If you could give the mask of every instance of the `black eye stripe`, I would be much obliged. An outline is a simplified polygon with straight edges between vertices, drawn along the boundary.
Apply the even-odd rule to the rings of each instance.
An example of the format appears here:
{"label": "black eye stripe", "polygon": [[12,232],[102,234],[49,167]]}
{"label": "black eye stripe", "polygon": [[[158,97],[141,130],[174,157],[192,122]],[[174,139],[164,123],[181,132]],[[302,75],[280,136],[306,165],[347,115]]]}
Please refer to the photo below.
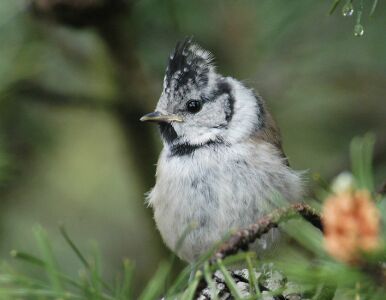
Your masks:
{"label": "black eye stripe", "polygon": [[231,120],[233,116],[234,112],[234,103],[235,101],[232,95],[230,94],[228,94],[227,101],[227,107],[228,109],[226,111],[226,121],[229,123]]}
{"label": "black eye stripe", "polygon": [[265,119],[266,115],[263,103],[263,98],[262,100],[261,96],[260,96],[255,93],[254,94],[255,98],[256,96],[257,106],[256,113],[259,121],[258,125],[258,129],[264,128],[266,124],[265,123],[266,120]]}
{"label": "black eye stripe", "polygon": [[222,79],[217,82],[217,88],[213,96],[215,99],[223,95],[227,95],[226,102],[226,120],[229,124],[233,116],[234,112],[234,104],[235,100],[232,94],[232,89],[229,83],[227,82],[223,79]]}

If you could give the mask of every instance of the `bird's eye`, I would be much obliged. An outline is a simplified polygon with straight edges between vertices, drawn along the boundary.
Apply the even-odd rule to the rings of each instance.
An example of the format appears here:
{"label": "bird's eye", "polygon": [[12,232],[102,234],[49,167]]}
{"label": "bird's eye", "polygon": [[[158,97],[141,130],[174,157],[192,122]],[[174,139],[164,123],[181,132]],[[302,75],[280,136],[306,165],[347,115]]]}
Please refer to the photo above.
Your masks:
{"label": "bird's eye", "polygon": [[189,102],[188,100],[186,107],[187,107],[187,111],[191,113],[196,113],[200,111],[202,107],[202,105],[201,101],[197,100],[190,100]]}

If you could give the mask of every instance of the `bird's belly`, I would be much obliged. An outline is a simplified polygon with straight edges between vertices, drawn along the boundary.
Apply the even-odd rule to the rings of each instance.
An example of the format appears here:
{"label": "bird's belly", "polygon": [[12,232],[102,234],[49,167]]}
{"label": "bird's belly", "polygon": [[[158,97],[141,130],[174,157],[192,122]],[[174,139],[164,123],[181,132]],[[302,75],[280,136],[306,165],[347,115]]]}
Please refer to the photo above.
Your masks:
{"label": "bird's belly", "polygon": [[157,177],[157,182],[150,196],[150,202],[154,209],[155,220],[163,238],[167,245],[179,255],[184,260],[191,261],[207,251],[217,242],[221,240],[230,230],[244,227],[256,221],[261,214],[269,209],[266,199],[268,195],[267,183],[262,181],[258,170],[254,170],[247,162],[242,160],[228,162],[216,160],[202,164],[195,162],[188,165],[184,164],[184,169],[177,169],[181,164],[168,161],[168,165],[163,165]]}

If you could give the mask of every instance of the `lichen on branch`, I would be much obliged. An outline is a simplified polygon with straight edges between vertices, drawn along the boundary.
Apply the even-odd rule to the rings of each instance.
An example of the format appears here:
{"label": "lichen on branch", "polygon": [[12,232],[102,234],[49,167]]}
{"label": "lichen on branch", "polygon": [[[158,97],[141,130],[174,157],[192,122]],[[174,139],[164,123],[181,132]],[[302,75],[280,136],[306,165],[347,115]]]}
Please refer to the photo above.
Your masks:
{"label": "lichen on branch", "polygon": [[238,230],[236,233],[232,234],[228,240],[220,246],[213,256],[211,260],[213,263],[218,259],[222,259],[228,256],[236,253],[240,250],[247,250],[249,245],[261,237],[272,229],[278,227],[280,223],[296,218],[300,216],[322,231],[323,231],[323,227],[320,214],[312,207],[304,203],[297,203],[285,208],[276,210],[270,214],[263,217],[253,224],[244,229]]}

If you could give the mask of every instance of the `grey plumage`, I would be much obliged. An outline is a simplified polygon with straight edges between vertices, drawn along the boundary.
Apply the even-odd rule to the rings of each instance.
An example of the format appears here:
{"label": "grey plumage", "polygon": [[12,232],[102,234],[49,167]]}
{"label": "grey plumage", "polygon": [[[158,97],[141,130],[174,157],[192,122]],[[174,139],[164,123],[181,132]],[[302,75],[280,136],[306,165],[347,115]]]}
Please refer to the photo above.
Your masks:
{"label": "grey plumage", "polygon": [[[165,243],[183,259],[190,262],[206,251],[232,229],[241,228],[253,223],[262,215],[272,210],[275,204],[272,200],[274,194],[279,193],[288,201],[297,201],[301,198],[303,190],[299,173],[289,168],[287,160],[282,150],[279,132],[261,97],[238,81],[230,77],[224,77],[216,72],[212,55],[195,44],[189,39],[177,46],[170,58],[164,81],[164,88],[157,105],[156,112],[143,117],[142,121],[155,121],[159,123],[164,146],[157,165],[156,184],[148,196],[148,204],[153,207],[155,220]],[[184,233],[193,224],[197,225],[184,237]],[[184,238],[182,245],[178,250],[176,246],[181,238]]]}

